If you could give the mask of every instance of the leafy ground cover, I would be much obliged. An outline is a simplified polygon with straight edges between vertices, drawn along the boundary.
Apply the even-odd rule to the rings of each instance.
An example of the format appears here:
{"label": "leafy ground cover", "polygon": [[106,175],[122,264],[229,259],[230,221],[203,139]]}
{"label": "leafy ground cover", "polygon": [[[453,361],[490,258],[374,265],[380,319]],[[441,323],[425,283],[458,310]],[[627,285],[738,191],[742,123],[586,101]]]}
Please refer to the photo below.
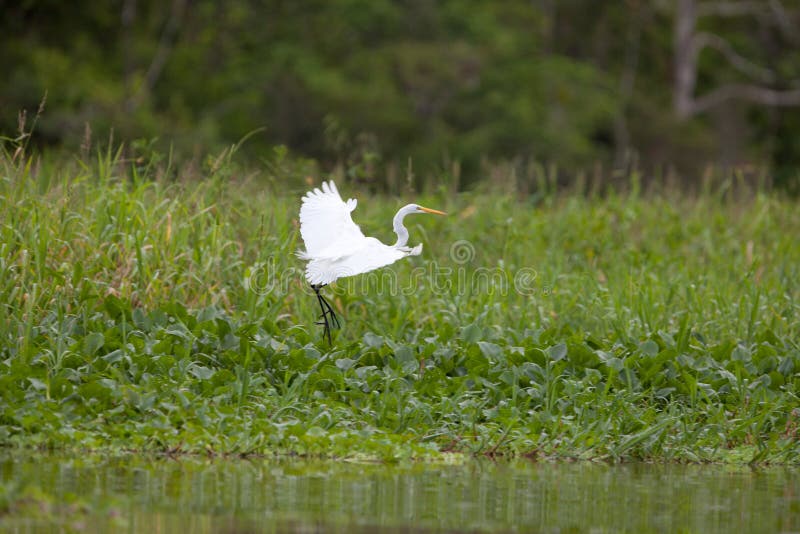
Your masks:
{"label": "leafy ground cover", "polygon": [[800,372],[800,247],[797,243],[800,214],[795,201],[763,192],[737,199],[719,190],[692,197],[679,194],[585,196],[548,194],[522,198],[483,190],[454,194],[443,188],[397,198],[371,197],[341,179],[340,191],[361,201],[353,216],[367,234],[391,241],[390,214],[411,200],[451,213],[448,218],[410,218],[411,243],[424,242],[423,255],[325,290],[345,321],[331,348],[321,338],[316,300],[301,278],[297,214],[304,185],[282,189],[281,180],[243,174],[218,159],[201,170],[202,180],[104,154],[91,161],[28,157],[5,153],[0,168],[0,445],[75,450],[117,449],[224,454],[294,454],[380,458],[441,458],[446,453],[622,460],[626,459],[797,463]]}

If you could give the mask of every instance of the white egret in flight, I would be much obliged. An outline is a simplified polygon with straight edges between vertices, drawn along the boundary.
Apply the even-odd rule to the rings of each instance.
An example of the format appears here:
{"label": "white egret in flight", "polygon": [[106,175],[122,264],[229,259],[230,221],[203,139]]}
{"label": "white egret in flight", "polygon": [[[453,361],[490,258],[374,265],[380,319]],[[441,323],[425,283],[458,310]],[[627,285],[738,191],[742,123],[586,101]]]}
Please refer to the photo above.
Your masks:
{"label": "white egret in flight", "polygon": [[339,322],[330,304],[319,292],[322,287],[340,278],[368,272],[390,264],[406,256],[420,255],[422,244],[411,248],[407,246],[409,234],[403,223],[405,216],[414,213],[427,213],[445,215],[444,212],[423,207],[416,204],[409,204],[401,208],[393,218],[393,228],[398,240],[394,245],[387,245],[372,237],[366,237],[352,219],[350,214],[357,206],[355,198],[343,201],[333,181],[328,181],[303,196],[300,212],[300,230],[306,249],[297,253],[300,258],[308,261],[304,275],[316,294],[322,313],[320,325],[324,325],[324,334],[331,345],[330,325],[340,328]]}

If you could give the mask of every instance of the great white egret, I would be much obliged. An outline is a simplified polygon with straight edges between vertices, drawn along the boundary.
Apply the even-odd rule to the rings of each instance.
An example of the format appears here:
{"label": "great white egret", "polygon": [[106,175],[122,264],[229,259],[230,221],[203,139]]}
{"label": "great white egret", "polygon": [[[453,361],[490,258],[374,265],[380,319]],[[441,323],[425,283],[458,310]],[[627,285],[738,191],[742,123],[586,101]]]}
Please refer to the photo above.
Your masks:
{"label": "great white egret", "polygon": [[387,245],[372,237],[366,237],[350,217],[357,204],[356,198],[343,201],[333,181],[328,181],[303,196],[300,212],[300,232],[306,248],[297,254],[300,258],[308,261],[305,272],[305,277],[315,292],[322,312],[320,324],[325,326],[323,334],[331,345],[330,325],[339,328],[339,321],[330,304],[320,293],[320,289],[340,278],[368,272],[392,263],[407,256],[420,255],[422,248],[421,244],[411,248],[407,246],[409,234],[402,221],[408,214],[423,213],[446,215],[442,211],[426,208],[412,203],[401,208],[393,218],[393,228],[398,240],[394,245]]}

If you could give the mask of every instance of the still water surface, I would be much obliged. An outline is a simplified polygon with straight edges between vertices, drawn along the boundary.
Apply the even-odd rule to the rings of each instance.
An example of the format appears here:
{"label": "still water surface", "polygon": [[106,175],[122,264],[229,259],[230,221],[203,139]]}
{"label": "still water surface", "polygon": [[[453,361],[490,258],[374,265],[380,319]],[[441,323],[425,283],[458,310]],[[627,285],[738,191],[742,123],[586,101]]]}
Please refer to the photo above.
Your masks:
{"label": "still water surface", "polygon": [[193,458],[161,459],[130,455],[110,457],[91,455],[84,457],[34,456],[8,451],[0,454],[0,475],[6,502],[15,503],[0,515],[0,532],[44,532],[51,531],[177,533],[300,532],[615,532],[800,532],[800,471],[789,469],[734,469],[725,467],[633,464],[623,465],[472,461],[456,465],[403,464],[395,465],[327,461],[214,459]]}

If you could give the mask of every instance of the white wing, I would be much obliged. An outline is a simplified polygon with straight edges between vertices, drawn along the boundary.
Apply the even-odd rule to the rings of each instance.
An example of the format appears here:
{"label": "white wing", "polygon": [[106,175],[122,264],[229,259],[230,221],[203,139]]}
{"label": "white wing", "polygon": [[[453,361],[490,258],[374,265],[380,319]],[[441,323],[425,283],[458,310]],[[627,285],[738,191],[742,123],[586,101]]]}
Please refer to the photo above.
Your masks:
{"label": "white wing", "polygon": [[368,272],[392,263],[404,257],[411,255],[419,255],[421,251],[421,244],[411,249],[406,247],[398,248],[386,245],[374,238],[369,237],[364,239],[363,244],[349,254],[336,258],[324,258],[312,259],[308,264],[306,270],[306,278],[310,283],[323,285],[328,284],[340,278]]}
{"label": "white wing", "polygon": [[327,257],[338,257],[362,246],[366,238],[359,228],[353,221],[350,214],[355,208],[357,203],[356,199],[350,199],[345,203],[342,199],[333,181],[323,182],[321,187],[308,192],[303,198],[300,213],[300,232],[307,249],[299,255],[306,259],[311,259]]}

